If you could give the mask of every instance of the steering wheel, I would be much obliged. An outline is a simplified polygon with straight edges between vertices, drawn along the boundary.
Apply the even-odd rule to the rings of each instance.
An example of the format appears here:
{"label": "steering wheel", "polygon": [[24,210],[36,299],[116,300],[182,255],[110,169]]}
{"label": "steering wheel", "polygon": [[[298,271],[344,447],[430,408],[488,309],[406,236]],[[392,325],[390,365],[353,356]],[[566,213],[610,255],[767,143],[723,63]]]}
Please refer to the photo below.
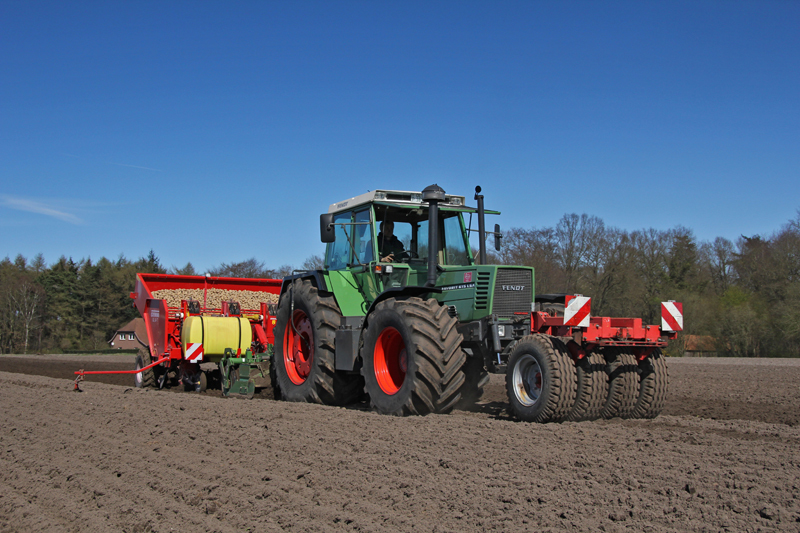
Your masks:
{"label": "steering wheel", "polygon": [[419,258],[419,254],[416,252],[409,250],[407,251],[402,252],[401,262],[408,263],[410,259],[415,258]]}

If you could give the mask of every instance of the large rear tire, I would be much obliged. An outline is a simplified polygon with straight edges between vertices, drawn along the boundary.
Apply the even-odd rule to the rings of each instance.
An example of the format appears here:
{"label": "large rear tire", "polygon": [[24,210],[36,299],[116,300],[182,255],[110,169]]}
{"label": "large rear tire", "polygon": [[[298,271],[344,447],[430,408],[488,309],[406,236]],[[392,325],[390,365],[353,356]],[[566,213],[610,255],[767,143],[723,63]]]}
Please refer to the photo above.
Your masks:
{"label": "large rear tire", "polygon": [[[134,374],[134,383],[136,388],[149,388],[155,386],[155,375],[152,367],[149,369]],[[149,349],[140,348],[136,357],[135,366],[136,370],[139,370],[152,363]]]}
{"label": "large rear tire", "polygon": [[609,349],[606,354],[608,381],[608,394],[600,416],[606,419],[615,417],[630,418],[637,400],[638,392],[638,364],[635,356],[619,349]]}
{"label": "large rear tire", "polygon": [[427,301],[413,297],[404,300],[388,299],[378,303],[368,318],[362,351],[364,387],[373,408],[382,414],[401,415],[420,415],[450,412],[461,397],[461,389],[465,381],[463,369],[467,357],[461,348],[463,337],[457,330],[457,321],[447,313],[447,309],[431,298]]}
{"label": "large rear tire", "polygon": [[651,355],[638,363],[639,387],[639,394],[635,405],[630,415],[631,418],[655,418],[660,414],[665,405],[668,388],[668,371],[665,358],[660,350],[655,350]]}
{"label": "large rear tire", "polygon": [[573,421],[595,420],[600,418],[608,395],[608,376],[606,372],[606,364],[603,355],[593,352],[576,363],[577,388],[576,401],[566,420]]}
{"label": "large rear tire", "polygon": [[570,413],[575,402],[576,390],[576,375],[573,363],[563,343],[557,338],[539,334],[534,334],[521,339],[514,348],[509,358],[506,374],[506,387],[511,411],[520,420],[540,423],[564,421]]}
{"label": "large rear tire", "polygon": [[468,355],[464,366],[465,382],[461,390],[461,398],[457,404],[457,408],[467,409],[473,406],[482,397],[484,390],[490,379],[485,366],[485,362],[482,351],[472,349],[472,353]]}
{"label": "large rear tire", "polygon": [[272,384],[276,397],[288,401],[314,403],[330,405],[345,405],[355,400],[360,392],[359,376],[335,371],[335,334],[342,316],[335,299],[331,296],[320,295],[318,289],[308,280],[294,281],[294,287],[282,295],[277,312],[275,331],[275,347],[271,366]]}

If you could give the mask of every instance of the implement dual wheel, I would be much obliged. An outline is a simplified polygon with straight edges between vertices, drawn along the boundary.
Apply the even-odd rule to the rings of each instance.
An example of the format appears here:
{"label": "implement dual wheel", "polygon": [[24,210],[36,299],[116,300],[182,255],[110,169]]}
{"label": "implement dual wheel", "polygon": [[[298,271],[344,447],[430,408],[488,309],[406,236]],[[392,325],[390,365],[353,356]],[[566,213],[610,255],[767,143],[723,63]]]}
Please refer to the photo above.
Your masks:
{"label": "implement dual wheel", "polygon": [[577,380],[577,391],[575,403],[566,420],[570,421],[583,421],[600,419],[608,394],[608,375],[606,371],[606,362],[601,354],[592,352],[575,364],[575,368]]}
{"label": "implement dual wheel", "polygon": [[608,375],[608,393],[605,403],[601,412],[601,416],[606,419],[618,417],[631,419],[638,395],[638,362],[634,355],[619,348],[608,348],[604,354],[607,364],[606,371]]}
{"label": "implement dual wheel", "polygon": [[660,350],[655,350],[652,354],[638,364],[637,372],[639,379],[639,390],[638,397],[630,415],[631,418],[655,418],[660,414],[665,405],[668,387],[668,371],[665,358]]}
{"label": "implement dual wheel", "polygon": [[[147,388],[155,386],[156,379],[153,368],[140,372],[134,373],[134,383],[136,388]],[[135,367],[137,371],[152,363],[149,350],[139,348],[135,363]]]}
{"label": "implement dual wheel", "polygon": [[463,367],[467,358],[461,347],[463,336],[457,332],[457,320],[447,314],[447,309],[431,298],[427,301],[413,297],[401,300],[388,299],[378,303],[369,317],[362,350],[364,386],[374,409],[382,414],[401,415],[423,415],[431,413],[446,413],[452,410],[461,397],[461,389],[465,381]]}
{"label": "implement dual wheel", "polygon": [[298,280],[293,282],[292,288],[281,296],[277,313],[275,329],[275,347],[271,368],[272,385],[276,398],[288,401],[338,405],[351,403],[360,395],[360,378],[356,375],[350,375],[335,370],[335,334],[342,316],[338,306],[332,296],[320,295],[318,289],[308,280]]}
{"label": "implement dual wheel", "polygon": [[564,344],[557,338],[539,334],[523,337],[516,345],[509,358],[506,376],[506,387],[511,411],[520,420],[528,422],[561,422],[567,419],[575,403],[577,381],[574,365]]}
{"label": "implement dual wheel", "polygon": [[603,418],[621,417],[626,419],[637,418],[655,418],[660,414],[665,405],[668,386],[668,373],[665,359],[660,350],[656,350],[643,360],[639,361],[636,355],[625,349],[613,348],[606,352],[608,380],[608,395],[601,414]]}

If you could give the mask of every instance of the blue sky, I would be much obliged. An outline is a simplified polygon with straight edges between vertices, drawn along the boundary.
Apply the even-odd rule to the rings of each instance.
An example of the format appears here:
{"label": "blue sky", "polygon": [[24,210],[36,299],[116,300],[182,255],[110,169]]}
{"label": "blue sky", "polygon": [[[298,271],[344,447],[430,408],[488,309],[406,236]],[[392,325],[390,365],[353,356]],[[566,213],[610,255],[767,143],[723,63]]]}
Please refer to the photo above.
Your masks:
{"label": "blue sky", "polygon": [[700,240],[771,233],[798,214],[800,191],[800,1],[524,2],[291,1],[281,2],[142,1],[54,2],[0,0],[0,257],[43,253],[49,264],[60,256],[137,259],[153,249],[167,267],[193,263],[199,270],[256,256],[270,267],[301,262],[324,249],[318,238],[318,216],[333,202],[376,188],[419,190],[432,183],[471,199],[475,185],[482,185],[487,206],[504,212],[489,220],[508,227],[554,226],[564,213],[588,213],[622,229],[689,227]]}

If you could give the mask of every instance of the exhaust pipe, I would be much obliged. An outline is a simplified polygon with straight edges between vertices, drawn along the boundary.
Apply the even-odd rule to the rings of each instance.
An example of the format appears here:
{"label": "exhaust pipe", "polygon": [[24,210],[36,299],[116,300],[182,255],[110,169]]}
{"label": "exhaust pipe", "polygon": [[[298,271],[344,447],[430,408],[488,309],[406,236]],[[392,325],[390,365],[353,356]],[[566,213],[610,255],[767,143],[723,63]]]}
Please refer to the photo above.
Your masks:
{"label": "exhaust pipe", "polygon": [[439,185],[434,184],[425,188],[422,192],[422,200],[429,203],[428,259],[428,272],[426,286],[431,287],[435,286],[438,275],[438,203],[445,200],[445,192]]}
{"label": "exhaust pipe", "polygon": [[475,186],[475,196],[474,198],[477,202],[479,233],[479,260],[481,265],[485,265],[487,262],[486,246],[485,241],[486,236],[485,225],[484,196],[480,194],[481,190],[481,186]]}

